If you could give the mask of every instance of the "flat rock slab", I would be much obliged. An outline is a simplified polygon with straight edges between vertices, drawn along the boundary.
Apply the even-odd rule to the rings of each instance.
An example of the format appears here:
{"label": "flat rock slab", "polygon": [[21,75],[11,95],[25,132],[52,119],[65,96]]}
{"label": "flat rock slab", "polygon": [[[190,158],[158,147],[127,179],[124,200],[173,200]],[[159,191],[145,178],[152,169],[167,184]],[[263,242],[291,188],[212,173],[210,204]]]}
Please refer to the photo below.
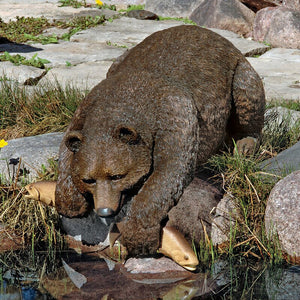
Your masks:
{"label": "flat rock slab", "polygon": [[100,15],[104,14],[109,17],[117,13],[113,11],[105,9],[89,8],[82,7],[78,8],[74,8],[70,6],[66,6],[62,7],[58,1],[51,1],[53,3],[49,3],[50,1],[42,1],[37,2],[23,1],[23,3],[16,3],[10,4],[9,1],[4,3],[0,3],[0,16],[4,22],[8,22],[10,20],[15,20],[16,16],[33,17],[44,17],[50,20],[64,20],[79,16],[86,15],[86,14],[95,15],[96,11]]}
{"label": "flat rock slab", "polygon": [[57,81],[60,86],[64,87],[68,86],[72,86],[81,90],[81,91],[90,90],[106,77],[107,72],[113,61],[99,61],[97,62],[92,62],[82,63],[75,66],[69,66],[71,67],[63,66],[57,67],[52,69],[39,81],[38,86],[43,88],[49,84],[49,82],[53,82]]}
{"label": "flat rock slab", "polygon": [[300,100],[300,76],[299,72],[300,68],[300,50],[292,49],[274,48],[257,58],[248,57],[248,60],[261,77],[263,79],[265,90],[267,100],[274,100],[276,99],[281,100],[285,99],[290,100]]}
{"label": "flat rock slab", "polygon": [[42,165],[47,166],[49,158],[58,159],[58,153],[59,147],[64,133],[50,133],[48,134],[15,139],[8,141],[8,145],[1,149],[0,156],[0,173],[6,180],[10,180],[15,177],[16,177],[19,166],[19,162],[21,161],[20,170],[24,176],[26,173],[26,177],[29,181],[36,177],[38,173],[41,169]]}
{"label": "flat rock slab", "polygon": [[[23,84],[29,79],[34,79],[40,77],[45,71],[45,70],[37,68],[31,66],[21,65],[14,65],[13,63],[5,61],[5,62],[0,63],[0,78],[6,77],[9,81],[11,79]],[[1,88],[1,83],[0,86]]]}
{"label": "flat rock slab", "polygon": [[215,32],[232,42],[234,46],[240,50],[246,57],[258,55],[262,55],[270,49],[270,46],[265,45],[265,44],[254,41],[250,39],[246,39],[239,35],[233,32],[226,30],[212,28],[208,28],[211,30]]}

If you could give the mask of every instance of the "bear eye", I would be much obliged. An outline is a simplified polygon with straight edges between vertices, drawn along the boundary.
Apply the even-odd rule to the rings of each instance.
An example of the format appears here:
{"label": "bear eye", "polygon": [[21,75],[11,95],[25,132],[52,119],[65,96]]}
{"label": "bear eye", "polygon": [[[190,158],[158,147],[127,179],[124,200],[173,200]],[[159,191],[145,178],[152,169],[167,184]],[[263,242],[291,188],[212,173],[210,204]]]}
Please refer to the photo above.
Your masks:
{"label": "bear eye", "polygon": [[119,180],[125,177],[127,175],[125,174],[118,174],[116,175],[110,175],[109,178],[110,180],[115,181]]}
{"label": "bear eye", "polygon": [[87,184],[95,184],[96,182],[96,180],[94,179],[82,179],[82,183],[83,182]]}

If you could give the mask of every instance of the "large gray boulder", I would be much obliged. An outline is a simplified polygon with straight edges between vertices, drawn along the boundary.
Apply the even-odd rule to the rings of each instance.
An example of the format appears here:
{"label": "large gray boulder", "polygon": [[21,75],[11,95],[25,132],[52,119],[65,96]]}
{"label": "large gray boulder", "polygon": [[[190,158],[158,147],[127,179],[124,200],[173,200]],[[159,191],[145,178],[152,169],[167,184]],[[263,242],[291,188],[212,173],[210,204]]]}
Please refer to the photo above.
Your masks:
{"label": "large gray boulder", "polygon": [[248,8],[239,1],[237,0],[229,0],[225,1],[221,0],[204,0],[193,12],[190,16],[190,19],[197,23],[198,25],[203,26],[222,29],[229,30],[244,36],[248,36],[252,31],[252,24],[254,20],[255,13]]}
{"label": "large gray boulder", "polygon": [[295,10],[290,9],[285,7],[279,7],[273,8],[269,7],[261,10],[257,12],[253,25],[253,36],[255,40],[260,41],[264,41],[271,44],[274,47],[292,48],[296,48],[300,49],[300,12]]}
{"label": "large gray boulder", "polygon": [[299,171],[294,172],[281,180],[276,184],[270,193],[265,212],[265,222],[266,232],[269,237],[276,240],[278,238],[283,251],[289,255],[296,261],[300,262],[300,209],[300,169]]}

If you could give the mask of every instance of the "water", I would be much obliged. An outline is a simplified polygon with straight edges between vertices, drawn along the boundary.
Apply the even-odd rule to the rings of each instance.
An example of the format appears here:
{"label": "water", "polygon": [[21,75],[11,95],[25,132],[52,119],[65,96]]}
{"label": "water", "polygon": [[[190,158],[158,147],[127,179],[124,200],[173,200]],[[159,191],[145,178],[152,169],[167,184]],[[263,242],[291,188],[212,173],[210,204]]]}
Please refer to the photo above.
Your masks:
{"label": "water", "polygon": [[7,300],[24,299],[22,300],[49,299],[130,299],[134,300],[153,299],[274,299],[300,300],[300,266],[275,267],[256,264],[250,266],[245,260],[244,265],[231,265],[225,261],[218,261],[213,269],[203,273],[191,273],[185,278],[179,274],[162,274],[158,275],[132,274],[126,271],[122,265],[116,265],[112,271],[104,260],[96,256],[81,256],[73,255],[64,255],[65,268],[60,259],[51,267],[53,271],[47,272],[45,264],[38,268],[35,266],[32,271],[28,264],[23,270],[19,267],[15,269],[8,269],[8,266],[2,266],[0,281],[0,300]]}

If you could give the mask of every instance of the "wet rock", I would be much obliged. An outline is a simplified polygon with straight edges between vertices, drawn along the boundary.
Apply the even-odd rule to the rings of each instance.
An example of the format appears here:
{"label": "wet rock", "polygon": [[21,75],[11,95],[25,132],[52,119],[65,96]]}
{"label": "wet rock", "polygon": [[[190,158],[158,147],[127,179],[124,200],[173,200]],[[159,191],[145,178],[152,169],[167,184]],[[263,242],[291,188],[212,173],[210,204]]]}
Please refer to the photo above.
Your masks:
{"label": "wet rock", "polygon": [[127,13],[127,17],[134,18],[142,20],[158,20],[159,18],[156,14],[149,11],[143,10],[132,10]]}
{"label": "wet rock", "polygon": [[239,210],[235,202],[233,197],[226,193],[217,206],[213,220],[212,224],[211,233],[211,240],[214,245],[220,245],[228,241],[229,241],[230,235],[231,230],[235,227],[235,220],[239,218],[240,214]]}
{"label": "wet rock", "polygon": [[189,186],[185,190],[177,205],[170,210],[168,214],[169,221],[168,221],[167,225],[176,227],[185,237],[190,243],[194,242],[198,244],[200,240],[204,241],[206,232],[210,237],[212,222],[212,217],[210,213],[214,207],[216,207],[222,196],[219,190],[201,179],[195,178]]}
{"label": "wet rock", "polygon": [[[201,294],[211,292],[215,286],[212,280],[203,276],[203,274],[194,274],[187,271],[176,271],[151,274],[130,274],[123,265],[117,264],[113,271],[108,270],[106,263],[98,259],[89,260],[83,261],[81,257],[78,261],[71,262],[66,261],[71,268],[87,278],[87,282],[79,289],[65,290],[67,289],[60,289],[60,295],[51,287],[56,286],[55,278],[55,274],[51,275],[51,281],[48,281],[48,284],[43,284],[45,288],[51,290],[56,299],[106,299],[127,299],[131,300],[138,299],[154,299],[163,298],[166,294],[170,295],[171,299],[176,299],[176,287],[180,285],[187,294],[192,291]],[[60,278],[67,278],[66,275],[60,275]],[[203,288],[204,284],[208,286],[206,289]]]}
{"label": "wet rock", "polygon": [[[296,171],[281,180],[275,185],[270,194],[268,200],[265,213],[265,222],[266,232],[269,237],[273,239],[278,239],[283,251],[293,258],[296,263],[300,263],[300,233],[299,229],[300,215],[300,171]],[[299,157],[299,150],[298,155]]]}
{"label": "wet rock", "polygon": [[155,13],[158,15],[165,17],[188,17],[193,11],[203,0],[151,0],[147,0],[144,8]]}
{"label": "wet rock", "polygon": [[[31,66],[21,65],[17,66],[10,62],[6,61],[0,63],[0,77],[9,80],[17,81],[21,84],[25,84],[27,81],[27,84],[30,80],[33,81],[37,80],[36,84],[45,74],[45,70]],[[1,89],[1,84],[0,87]]]}
{"label": "wet rock", "polygon": [[[18,175],[20,180],[22,178],[30,181],[38,175],[42,165],[47,166],[49,158],[58,159],[58,150],[64,133],[49,133],[47,134],[10,140],[9,140],[7,146],[1,149],[0,156],[0,174],[2,174],[3,178],[9,181],[16,177]],[[19,170],[19,174],[17,174],[18,168]]]}
{"label": "wet rock", "polygon": [[241,4],[242,3],[254,12],[256,13],[257,11],[266,7],[276,7],[277,5],[275,3],[263,0],[240,0]]}
{"label": "wet rock", "polygon": [[190,275],[191,274],[182,267],[177,264],[172,260],[168,258],[164,257],[158,258],[160,259],[149,257],[151,258],[129,258],[126,262],[124,266],[126,268],[127,272],[129,272],[133,274],[146,273],[160,273],[172,271],[180,271],[185,272]]}
{"label": "wet rock", "polygon": [[268,295],[268,299],[284,300],[287,299],[299,299],[300,291],[300,278],[299,267],[295,266],[288,269],[275,268],[266,270],[265,274],[266,290]]}
{"label": "wet rock", "polygon": [[256,14],[255,19],[253,25],[253,36],[255,40],[262,41],[269,43],[274,47],[296,48],[300,49],[300,12],[290,9],[283,7],[278,7],[274,8],[266,8],[261,10]]}
{"label": "wet rock", "polygon": [[193,12],[190,16],[190,19],[197,23],[198,25],[203,26],[222,29],[229,30],[244,36],[249,36],[252,30],[252,25],[255,15],[250,9],[237,0],[230,0],[226,1],[218,0],[213,1],[209,0],[204,0]]}
{"label": "wet rock", "polygon": [[280,176],[285,176],[288,174],[292,173],[294,171],[300,170],[300,142],[297,143],[291,147],[281,152],[276,156],[265,161],[260,164],[261,168],[266,172],[267,172]]}
{"label": "wet rock", "polygon": [[282,3],[283,6],[290,8],[294,10],[296,10],[300,11],[300,4],[299,0],[283,0]]}

